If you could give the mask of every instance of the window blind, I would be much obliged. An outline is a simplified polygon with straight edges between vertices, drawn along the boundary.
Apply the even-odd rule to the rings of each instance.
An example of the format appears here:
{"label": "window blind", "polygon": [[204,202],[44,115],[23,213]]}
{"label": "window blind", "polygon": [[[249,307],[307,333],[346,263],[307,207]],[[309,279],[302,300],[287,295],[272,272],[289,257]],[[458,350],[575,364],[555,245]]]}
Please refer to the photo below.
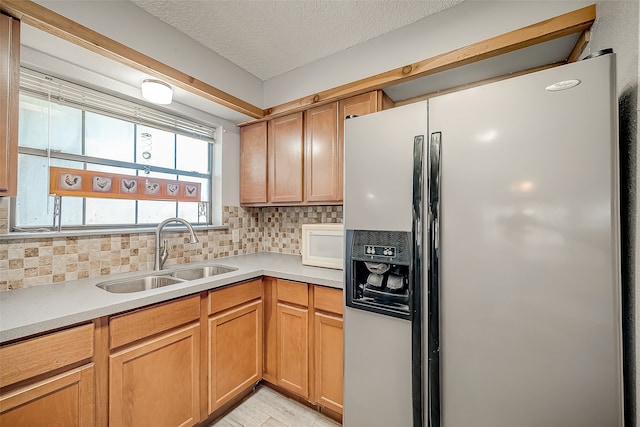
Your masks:
{"label": "window blind", "polygon": [[50,100],[59,104],[73,107],[127,121],[191,137],[214,142],[216,135],[216,127],[204,124],[182,117],[157,110],[108,94],[27,68],[21,66],[20,75],[20,89],[31,95]]}

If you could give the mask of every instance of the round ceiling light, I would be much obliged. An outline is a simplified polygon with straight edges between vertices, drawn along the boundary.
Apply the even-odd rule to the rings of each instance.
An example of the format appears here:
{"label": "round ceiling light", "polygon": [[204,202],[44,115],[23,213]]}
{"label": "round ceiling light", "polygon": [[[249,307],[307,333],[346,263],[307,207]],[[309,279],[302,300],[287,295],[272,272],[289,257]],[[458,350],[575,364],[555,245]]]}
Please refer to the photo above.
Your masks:
{"label": "round ceiling light", "polygon": [[142,97],[146,100],[153,103],[165,105],[172,103],[172,97],[173,93],[170,85],[159,80],[151,79],[147,79],[142,82],[141,90],[142,88]]}

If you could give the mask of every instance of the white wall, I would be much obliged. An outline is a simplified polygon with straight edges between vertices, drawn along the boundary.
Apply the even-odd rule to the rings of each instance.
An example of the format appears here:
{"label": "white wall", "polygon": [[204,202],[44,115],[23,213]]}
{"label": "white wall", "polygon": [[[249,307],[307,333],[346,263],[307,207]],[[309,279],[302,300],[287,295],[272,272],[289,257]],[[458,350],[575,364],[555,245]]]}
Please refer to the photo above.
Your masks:
{"label": "white wall", "polygon": [[482,1],[468,0],[459,5],[423,19],[407,26],[355,46],[342,52],[335,54],[266,81],[264,85],[264,98],[266,106],[272,106],[393,69],[443,53],[572,11],[593,3],[578,1]]}
{"label": "white wall", "polygon": [[638,124],[640,117],[640,101],[638,94],[639,71],[640,67],[639,56],[640,33],[639,28],[640,8],[637,0],[633,1],[605,1],[597,3],[597,19],[592,29],[592,39],[589,46],[591,52],[606,48],[613,48],[617,56],[617,82],[619,102],[621,159],[620,164],[623,170],[621,186],[622,190],[621,205],[622,219],[621,223],[622,227],[623,298],[627,303],[625,337],[627,341],[628,349],[632,354],[635,348],[635,360],[629,360],[626,368],[630,371],[635,382],[635,398],[628,396],[625,402],[629,415],[635,408],[636,418],[640,403],[640,387],[637,382],[638,368],[638,359],[640,355],[640,329],[637,325],[639,311],[636,304],[640,299],[640,289],[637,282],[640,277],[640,267],[638,247],[640,232],[638,228],[638,215],[640,204],[637,194],[640,175],[639,171],[640,159],[637,147],[638,139]]}

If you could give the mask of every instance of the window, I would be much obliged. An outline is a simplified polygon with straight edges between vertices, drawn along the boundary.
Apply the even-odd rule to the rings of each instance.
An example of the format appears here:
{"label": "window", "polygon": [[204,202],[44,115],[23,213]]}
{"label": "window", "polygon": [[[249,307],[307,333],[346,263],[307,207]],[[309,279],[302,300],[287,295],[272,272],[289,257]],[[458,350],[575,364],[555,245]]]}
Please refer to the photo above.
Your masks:
{"label": "window", "polygon": [[154,225],[169,217],[181,217],[194,224],[211,224],[213,155],[216,129],[178,117],[29,70],[21,69],[19,120],[18,194],[15,201],[12,225],[14,230],[49,229],[53,224],[54,197],[49,195],[48,167],[55,166],[201,183],[201,203],[145,200],[129,200],[73,197],[61,197],[60,222],[63,228],[102,227],[119,227]]}

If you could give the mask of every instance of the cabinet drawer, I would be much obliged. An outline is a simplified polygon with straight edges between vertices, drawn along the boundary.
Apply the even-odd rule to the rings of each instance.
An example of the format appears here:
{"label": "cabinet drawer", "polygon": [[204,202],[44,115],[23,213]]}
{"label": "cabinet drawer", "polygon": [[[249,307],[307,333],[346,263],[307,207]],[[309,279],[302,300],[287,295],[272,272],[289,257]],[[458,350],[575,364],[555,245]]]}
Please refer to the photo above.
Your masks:
{"label": "cabinet drawer", "polygon": [[252,281],[217,290],[210,291],[208,297],[209,314],[213,314],[256,299],[261,298],[262,294],[262,279],[252,280]]}
{"label": "cabinet drawer", "polygon": [[343,292],[341,289],[337,289],[320,286],[314,286],[314,301],[315,309],[341,315],[343,314]]}
{"label": "cabinet drawer", "polygon": [[83,367],[72,370],[0,396],[0,426],[79,426],[88,427],[95,425],[94,376],[94,367],[92,363]]}
{"label": "cabinet drawer", "polygon": [[308,307],[308,294],[307,285],[303,283],[277,279],[277,301],[287,302],[301,306]]}
{"label": "cabinet drawer", "polygon": [[93,345],[94,327],[92,323],[52,333],[5,346],[0,349],[0,387],[4,387],[32,377],[46,373],[93,357]]}
{"label": "cabinet drawer", "polygon": [[194,295],[183,299],[142,309],[129,313],[113,317],[109,320],[110,350],[118,347],[138,340],[200,319],[200,299],[199,295]]}

